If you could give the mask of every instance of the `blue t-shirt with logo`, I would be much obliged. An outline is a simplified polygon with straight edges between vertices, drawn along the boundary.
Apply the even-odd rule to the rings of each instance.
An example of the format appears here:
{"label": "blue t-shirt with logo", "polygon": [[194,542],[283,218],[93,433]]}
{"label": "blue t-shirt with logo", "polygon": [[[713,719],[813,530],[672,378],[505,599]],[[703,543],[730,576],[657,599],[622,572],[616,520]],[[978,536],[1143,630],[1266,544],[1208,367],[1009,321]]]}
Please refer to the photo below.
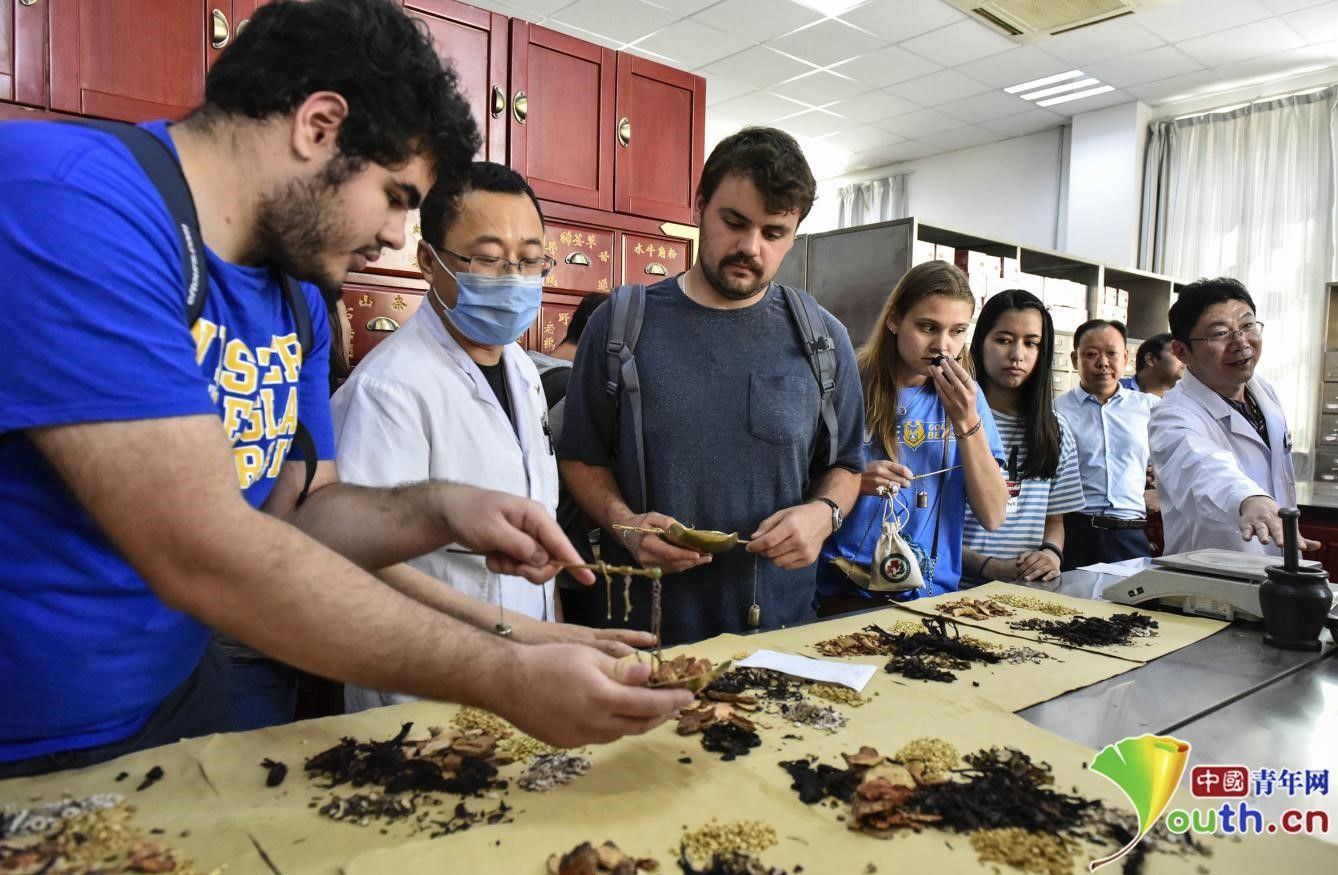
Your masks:
{"label": "blue t-shirt with logo", "polygon": [[[114,742],[135,734],[155,709],[195,668],[211,633],[198,620],[166,606],[115,549],[27,437],[24,430],[72,424],[213,414],[219,416],[231,442],[239,487],[252,507],[265,502],[288,450],[299,418],[312,433],[320,459],[334,458],[327,393],[329,332],[323,301],[315,287],[303,286],[313,325],[313,345],[304,362],[293,315],[269,269],[233,265],[207,251],[209,288],[202,316],[192,330],[185,323],[185,282],[177,233],[157,191],[120,142],[94,129],[50,122],[6,122],[0,124],[0,289],[6,318],[0,321],[0,679],[0,762]],[[155,465],[166,447],[142,447],[142,465]],[[165,122],[145,126],[170,145]]]}
{"label": "blue t-shirt with logo", "polygon": [[[931,382],[922,386],[898,391],[898,461],[920,477],[890,498],[860,495],[839,531],[826,539],[818,561],[817,598],[869,595],[832,563],[841,556],[867,569],[870,565],[890,500],[902,525],[901,534],[925,569],[931,565],[925,559],[934,558],[932,580],[925,574],[926,588],[894,596],[902,600],[957,591],[960,577],[962,535],[967,504],[965,474],[956,438],[950,435],[952,425]],[[993,457],[1003,465],[1003,448],[990,410],[982,392],[977,390],[976,405]],[[878,436],[868,434],[864,443],[864,464],[888,458]],[[937,555],[933,550],[936,518],[939,524]],[[946,465],[944,451],[945,437],[947,441]]]}

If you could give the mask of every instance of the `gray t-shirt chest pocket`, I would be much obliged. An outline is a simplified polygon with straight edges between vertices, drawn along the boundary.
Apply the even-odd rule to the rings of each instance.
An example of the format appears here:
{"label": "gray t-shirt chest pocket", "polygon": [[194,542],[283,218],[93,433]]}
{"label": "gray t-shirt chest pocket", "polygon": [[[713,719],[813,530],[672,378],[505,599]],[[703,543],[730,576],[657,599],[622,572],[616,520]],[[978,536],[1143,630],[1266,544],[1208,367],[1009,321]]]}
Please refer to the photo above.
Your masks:
{"label": "gray t-shirt chest pocket", "polygon": [[788,445],[809,439],[812,435],[815,419],[816,385],[813,380],[791,375],[750,374],[749,387],[749,433],[759,439],[776,445]]}

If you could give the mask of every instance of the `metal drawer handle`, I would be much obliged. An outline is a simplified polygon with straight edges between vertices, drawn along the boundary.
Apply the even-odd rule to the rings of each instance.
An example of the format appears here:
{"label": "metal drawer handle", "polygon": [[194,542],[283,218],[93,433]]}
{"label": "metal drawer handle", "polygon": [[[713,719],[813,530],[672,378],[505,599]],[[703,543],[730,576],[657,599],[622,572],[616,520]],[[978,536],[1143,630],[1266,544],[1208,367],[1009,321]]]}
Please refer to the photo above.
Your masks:
{"label": "metal drawer handle", "polygon": [[573,251],[564,258],[564,262],[571,265],[586,267],[590,266],[591,263],[587,255],[581,251]]}
{"label": "metal drawer handle", "polygon": [[499,118],[505,113],[506,107],[506,97],[503,88],[496,83],[491,86],[491,98],[490,113],[492,118]]}
{"label": "metal drawer handle", "polygon": [[369,321],[366,327],[368,331],[380,332],[384,332],[388,333],[397,330],[400,326],[396,320],[386,316],[378,316]]}
{"label": "metal drawer handle", "polygon": [[644,273],[654,276],[667,276],[667,270],[665,266],[657,262],[651,262],[645,266]]}
{"label": "metal drawer handle", "polygon": [[522,90],[516,92],[512,100],[512,112],[517,122],[523,125],[526,121],[528,113],[528,99],[525,92]]}
{"label": "metal drawer handle", "polygon": [[230,37],[230,27],[226,16],[220,9],[213,9],[211,15],[211,46],[215,49],[222,49],[228,44]]}
{"label": "metal drawer handle", "polygon": [[622,147],[626,148],[630,145],[631,137],[631,126],[628,118],[624,117],[619,120],[617,131],[617,135],[618,141]]}

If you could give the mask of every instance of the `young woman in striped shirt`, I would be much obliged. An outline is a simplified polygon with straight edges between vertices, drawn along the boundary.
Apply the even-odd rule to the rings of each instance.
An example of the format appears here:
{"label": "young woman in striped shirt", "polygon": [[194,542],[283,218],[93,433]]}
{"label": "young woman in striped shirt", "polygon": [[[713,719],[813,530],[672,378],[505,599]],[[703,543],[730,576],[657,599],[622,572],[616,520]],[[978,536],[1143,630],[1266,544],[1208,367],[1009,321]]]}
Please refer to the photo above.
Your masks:
{"label": "young woman in striped shirt", "polygon": [[1059,577],[1064,545],[1063,514],[1084,508],[1074,437],[1054,411],[1051,366],[1054,347],[1053,321],[1041,300],[1023,290],[1007,290],[989,299],[981,310],[971,346],[974,368],[997,426],[1005,455],[1009,498],[1004,524],[992,532],[981,526],[968,506],[963,537],[962,585],[969,586],[992,580],[1019,581],[1049,581]]}

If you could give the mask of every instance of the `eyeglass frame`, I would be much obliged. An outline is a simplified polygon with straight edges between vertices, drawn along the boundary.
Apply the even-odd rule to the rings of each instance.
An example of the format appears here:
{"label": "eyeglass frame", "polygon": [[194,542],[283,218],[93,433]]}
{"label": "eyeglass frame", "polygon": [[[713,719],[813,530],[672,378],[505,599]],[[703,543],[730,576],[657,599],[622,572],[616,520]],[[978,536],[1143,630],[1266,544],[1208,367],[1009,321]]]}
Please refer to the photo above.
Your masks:
{"label": "eyeglass frame", "polygon": [[472,271],[474,259],[495,259],[503,270],[495,274],[483,274],[488,275],[504,276],[510,273],[513,265],[520,276],[538,276],[545,279],[556,266],[557,262],[555,258],[545,253],[541,259],[545,265],[541,272],[537,274],[526,274],[522,271],[524,259],[512,261],[501,256],[485,255],[464,255],[442,246],[439,250],[465,263]]}
{"label": "eyeglass frame", "polygon": [[[1223,329],[1223,336],[1215,338],[1211,337],[1192,337],[1186,338],[1187,342],[1200,341],[1211,344],[1217,344],[1228,343],[1238,337],[1244,339],[1248,337],[1253,340],[1262,340],[1262,333],[1265,326],[1265,322],[1258,320],[1249,323],[1249,328]],[[1253,337],[1248,333],[1253,329]]]}

